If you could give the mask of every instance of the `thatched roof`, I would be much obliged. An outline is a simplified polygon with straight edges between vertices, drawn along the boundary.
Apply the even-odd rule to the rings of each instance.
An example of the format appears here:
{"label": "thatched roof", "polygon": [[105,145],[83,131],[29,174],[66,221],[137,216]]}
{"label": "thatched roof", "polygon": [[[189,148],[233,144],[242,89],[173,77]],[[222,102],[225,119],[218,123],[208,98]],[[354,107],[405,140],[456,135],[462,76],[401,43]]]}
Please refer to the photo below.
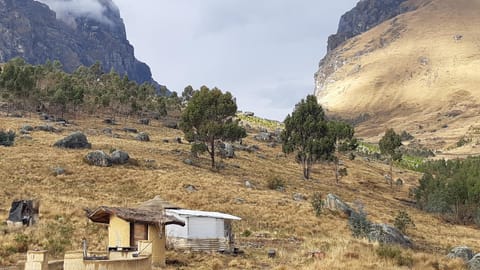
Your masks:
{"label": "thatched roof", "polygon": [[88,218],[94,222],[108,224],[110,220],[110,215],[115,215],[120,218],[130,222],[139,222],[143,223],[156,225],[157,224],[165,225],[174,224],[184,226],[185,224],[184,222],[172,216],[166,215],[161,211],[155,211],[144,209],[123,208],[115,207],[110,207],[102,206],[92,210],[86,210]]}
{"label": "thatched roof", "polygon": [[152,199],[140,204],[137,209],[142,209],[156,211],[162,211],[165,209],[179,209],[181,208],[163,199],[159,196],[157,195]]}

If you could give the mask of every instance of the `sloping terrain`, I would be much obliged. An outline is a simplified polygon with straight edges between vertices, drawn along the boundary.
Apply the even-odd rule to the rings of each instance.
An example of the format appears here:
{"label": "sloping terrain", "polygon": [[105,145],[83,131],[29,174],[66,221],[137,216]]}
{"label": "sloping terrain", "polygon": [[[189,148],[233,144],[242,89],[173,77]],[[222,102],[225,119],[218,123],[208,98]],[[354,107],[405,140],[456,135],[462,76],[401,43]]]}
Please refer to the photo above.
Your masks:
{"label": "sloping terrain", "polygon": [[354,119],[361,115],[366,116],[358,128],[358,135],[374,140],[388,127],[393,127],[398,130],[407,130],[421,142],[435,149],[447,148],[465,134],[471,126],[476,124],[479,111],[480,93],[478,86],[480,79],[477,73],[480,67],[480,37],[478,12],[480,8],[480,0],[410,0],[401,4],[407,11],[372,28],[362,34],[349,39],[334,50],[330,51],[321,64],[320,70],[316,75],[316,93],[321,104],[325,106],[332,115],[337,115],[349,119]]}
{"label": "sloping terrain", "polygon": [[[402,251],[413,263],[413,269],[460,269],[462,262],[445,258],[448,249],[457,245],[467,245],[480,251],[480,232],[474,228],[446,224],[440,219],[404,204],[395,198],[408,198],[409,188],[417,184],[419,174],[395,168],[395,175],[404,179],[405,185],[392,190],[382,177],[389,166],[359,158],[353,161],[343,158],[349,174],[336,185],[332,165],[322,164],[314,166],[313,181],[302,180],[300,166],[294,162],[294,157],[283,157],[280,146],[270,147],[266,143],[254,141],[252,137],[257,131],[251,130],[244,143],[248,145],[258,145],[260,150],[256,152],[236,151],[236,158],[222,160],[224,167],[217,172],[210,170],[208,156],[201,156],[192,167],[183,162],[189,155],[190,145],[177,143],[172,139],[183,136],[180,131],[163,127],[161,122],[155,121],[149,126],[137,125],[135,120],[120,120],[120,125],[108,126],[99,118],[77,119],[60,133],[36,131],[29,135],[34,139],[17,139],[14,147],[0,147],[0,220],[6,220],[11,200],[22,198],[35,198],[40,200],[40,223],[34,227],[18,231],[9,231],[3,226],[0,231],[0,252],[10,255],[2,257],[0,264],[11,264],[24,258],[17,245],[25,242],[30,249],[63,244],[56,235],[74,229],[69,238],[71,245],[65,244],[67,250],[79,249],[83,236],[88,239],[90,250],[104,250],[106,243],[106,227],[87,222],[82,208],[102,205],[117,206],[132,206],[158,195],[173,203],[186,208],[225,212],[242,217],[242,221],[234,223],[237,245],[246,252],[244,256],[235,257],[213,254],[193,254],[169,251],[169,269],[402,269],[395,260],[380,258],[375,254],[380,245],[352,238],[346,218],[339,214],[325,210],[319,218],[315,216],[310,200],[315,191],[323,194],[334,193],[350,204],[362,203],[372,221],[392,224],[398,210],[406,210],[417,224],[415,228],[407,232],[415,244],[415,249]],[[105,168],[89,166],[82,160],[89,150],[68,150],[51,147],[55,142],[74,131],[84,131],[94,148],[108,152],[115,148],[127,151],[134,160],[128,165]],[[44,123],[36,118],[0,118],[0,127],[7,129],[17,130],[25,124],[36,126]],[[151,142],[139,142],[120,129],[127,126],[150,133]],[[268,180],[273,177],[278,177],[285,182],[285,192],[268,189]],[[119,139],[103,133],[105,127],[113,128]],[[272,248],[278,251],[277,258],[269,259],[266,252]],[[304,201],[293,200],[294,193],[301,193],[309,198]],[[55,167],[64,167],[66,175],[54,176]],[[325,255],[312,259],[313,250]],[[192,184],[197,190],[192,192],[185,188]],[[247,180],[255,187],[250,189],[244,185]],[[61,229],[51,231],[54,223]]]}

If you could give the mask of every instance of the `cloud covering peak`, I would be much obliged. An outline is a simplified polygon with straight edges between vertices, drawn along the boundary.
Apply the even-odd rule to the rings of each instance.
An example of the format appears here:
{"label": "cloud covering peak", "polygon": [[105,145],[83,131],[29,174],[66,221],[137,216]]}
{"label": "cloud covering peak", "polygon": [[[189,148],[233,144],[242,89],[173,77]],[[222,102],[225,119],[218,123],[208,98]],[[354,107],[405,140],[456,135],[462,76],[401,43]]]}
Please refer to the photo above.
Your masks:
{"label": "cloud covering peak", "polygon": [[50,9],[56,12],[57,19],[61,20],[65,22],[70,25],[75,26],[75,18],[84,17],[98,21],[105,24],[112,25],[113,22],[106,14],[107,11],[114,11],[115,13],[119,13],[118,7],[110,0],[35,0],[48,5]]}

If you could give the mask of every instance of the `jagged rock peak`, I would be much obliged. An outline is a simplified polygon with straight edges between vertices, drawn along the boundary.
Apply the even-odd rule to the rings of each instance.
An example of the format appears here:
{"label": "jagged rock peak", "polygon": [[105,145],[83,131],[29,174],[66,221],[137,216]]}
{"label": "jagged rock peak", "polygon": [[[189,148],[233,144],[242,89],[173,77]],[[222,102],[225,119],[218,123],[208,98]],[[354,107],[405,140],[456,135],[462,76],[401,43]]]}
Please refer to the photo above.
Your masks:
{"label": "jagged rock peak", "polygon": [[127,75],[131,79],[139,83],[148,82],[156,84],[152,77],[150,69],[146,64],[137,60],[134,55],[134,49],[127,39],[125,27],[118,8],[111,0],[0,0],[0,62],[5,62],[15,57],[20,57],[32,64],[43,64],[48,60],[59,60],[66,71],[71,72],[77,69],[80,65],[89,66],[99,61],[107,73],[113,68],[121,75]]}
{"label": "jagged rock peak", "polygon": [[408,0],[360,0],[354,8],[343,15],[340,20],[338,30],[336,34],[330,36],[328,40],[328,52],[336,48],[345,41],[353,37],[363,33],[375,26],[398,15],[410,10],[410,7],[402,4]]}

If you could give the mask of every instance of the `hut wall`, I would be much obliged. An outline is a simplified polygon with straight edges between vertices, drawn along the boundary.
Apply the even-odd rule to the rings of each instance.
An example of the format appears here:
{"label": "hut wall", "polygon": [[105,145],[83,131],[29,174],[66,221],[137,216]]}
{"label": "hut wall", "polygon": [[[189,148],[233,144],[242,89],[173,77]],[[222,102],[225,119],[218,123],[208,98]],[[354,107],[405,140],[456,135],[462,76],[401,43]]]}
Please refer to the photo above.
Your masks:
{"label": "hut wall", "polygon": [[122,219],[121,219],[114,215],[110,215],[109,231],[109,246],[110,248],[121,247],[130,247],[130,223]]}
{"label": "hut wall", "polygon": [[138,270],[151,270],[152,261],[150,256],[133,258],[129,259],[107,260],[101,260],[95,261],[83,260],[83,256],[82,252],[73,252],[65,255],[64,266],[64,270],[129,270],[133,269]]}
{"label": "hut wall", "polygon": [[220,219],[208,217],[189,217],[188,228],[188,239],[214,239],[224,237],[224,228],[223,219]]}
{"label": "hut wall", "polygon": [[167,240],[167,245],[172,248],[180,250],[204,251],[212,251],[225,250],[230,248],[229,242],[226,238],[206,239],[191,239],[183,238],[169,237]]}

